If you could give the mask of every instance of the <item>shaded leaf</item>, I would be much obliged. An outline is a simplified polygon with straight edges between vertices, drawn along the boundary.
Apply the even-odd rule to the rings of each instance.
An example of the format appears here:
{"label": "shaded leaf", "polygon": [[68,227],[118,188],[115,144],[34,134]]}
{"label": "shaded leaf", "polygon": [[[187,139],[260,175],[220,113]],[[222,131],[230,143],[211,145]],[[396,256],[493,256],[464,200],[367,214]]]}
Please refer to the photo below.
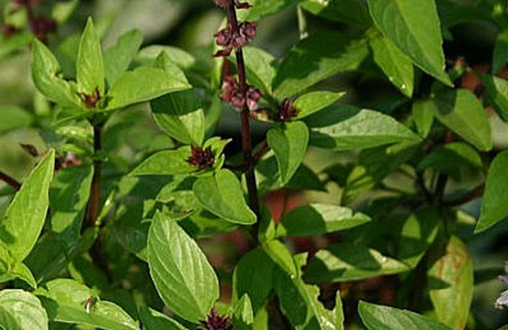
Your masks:
{"label": "shaded leaf", "polygon": [[333,311],[326,309],[318,299],[319,291],[318,287],[305,284],[299,277],[292,276],[279,269],[275,274],[275,289],[279,298],[281,309],[294,327],[298,330],[302,329],[311,330],[343,330],[343,324],[344,320],[340,298],[340,293],[337,293],[336,306]]}
{"label": "shaded leaf", "polygon": [[233,278],[233,296],[236,301],[240,299],[243,296],[248,295],[252,304],[251,305],[254,312],[257,312],[261,307],[268,296],[273,286],[272,279],[273,275],[273,266],[274,264],[264,251],[258,249],[254,249],[243,256],[237,264],[234,271]]}
{"label": "shaded leaf", "polygon": [[29,126],[32,122],[32,115],[28,112],[22,108],[17,106],[11,105],[13,106],[0,106],[0,134],[3,134],[12,130]]}
{"label": "shaded leaf", "polygon": [[419,209],[406,220],[403,225],[398,246],[398,259],[412,268],[416,267],[436,238],[439,230],[439,224],[442,219],[436,209],[432,207],[424,207]]}
{"label": "shaded leaf", "polygon": [[372,220],[369,217],[361,213],[353,213],[352,209],[333,205],[315,203],[297,208],[291,211],[284,216],[282,221],[278,226],[276,232],[277,236],[311,236],[334,232],[348,229],[362,225]]}
{"label": "shaded leaf", "polygon": [[418,133],[424,138],[428,136],[431,130],[434,120],[434,114],[436,111],[436,104],[431,100],[418,100],[413,103],[412,110],[413,118],[415,122]]}
{"label": "shaded leaf", "polygon": [[315,0],[307,0],[300,4],[306,10],[314,14],[332,21],[341,22],[362,27],[366,27],[372,24],[372,19],[371,19],[366,1],[360,0],[333,0],[329,1]]}
{"label": "shaded leaf", "polygon": [[492,147],[491,125],[481,103],[471,91],[462,89],[451,91],[447,91],[437,94],[435,100],[437,104],[435,115],[440,122],[482,151],[489,151]]}
{"label": "shaded leaf", "polygon": [[104,52],[104,56],[105,76],[107,83],[111,86],[116,79],[128,69],[130,64],[136,55],[143,41],[143,35],[139,30],[135,29],[120,35],[116,44]]}
{"label": "shaded leaf", "polygon": [[200,99],[194,90],[187,90],[167,94],[150,102],[152,113],[159,127],[166,133],[173,138],[183,143],[200,146],[203,141],[205,133],[205,118]]}
{"label": "shaded leaf", "polygon": [[318,251],[308,264],[304,276],[305,280],[311,283],[334,282],[340,282],[370,278],[380,276],[400,273],[409,270],[406,265],[394,259],[384,256],[376,250],[370,249],[364,246],[348,243],[342,243],[333,245],[323,250]]}
{"label": "shaded leaf", "polygon": [[483,75],[482,80],[485,85],[487,93],[486,92],[488,102],[493,106],[496,112],[499,116],[504,122],[508,122],[508,81],[505,79],[499,77],[487,75]]}
{"label": "shaded leaf", "polygon": [[162,330],[160,329],[169,330],[185,330],[186,328],[176,321],[170,318],[166,315],[144,306],[141,305],[140,314],[141,321],[147,330]]}
{"label": "shaded leaf", "polygon": [[93,167],[84,165],[82,166],[74,166],[62,169],[57,175],[53,181],[50,188],[50,200],[51,216],[50,225],[53,232],[61,234],[60,238],[69,244],[73,244],[79,237],[83,219],[90,193],[91,184],[93,175]]}
{"label": "shaded leaf", "polygon": [[475,233],[481,232],[489,228],[503,219],[508,216],[508,195],[506,192],[508,188],[508,174],[506,170],[508,167],[508,150],[497,155],[490,167],[486,181],[486,187],[479,221],[475,229]]}
{"label": "shaded leaf", "polygon": [[348,35],[335,32],[320,32],[322,33],[313,34],[304,39],[294,46],[284,58],[280,66],[273,84],[274,92],[279,99],[283,99],[292,96],[321,81],[341,72],[356,70],[367,57],[369,52],[366,41],[362,39],[357,39]]}

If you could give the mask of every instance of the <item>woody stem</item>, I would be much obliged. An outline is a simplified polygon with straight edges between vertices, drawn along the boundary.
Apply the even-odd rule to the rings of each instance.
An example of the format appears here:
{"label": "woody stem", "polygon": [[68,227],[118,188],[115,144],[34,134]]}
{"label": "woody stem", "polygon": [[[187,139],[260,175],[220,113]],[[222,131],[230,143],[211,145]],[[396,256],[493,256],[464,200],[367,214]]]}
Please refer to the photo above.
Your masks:
{"label": "woody stem", "polygon": [[[244,157],[244,162],[246,165],[246,179],[249,198],[249,205],[259,219],[260,211],[259,197],[256,183],[255,170],[253,165],[252,146],[251,135],[249,117],[250,119],[250,112],[246,104],[244,105],[241,111],[241,125],[242,145]],[[245,64],[242,48],[237,48],[235,51],[239,81],[240,92],[245,94],[247,88]],[[239,26],[234,3],[231,3],[228,8],[228,19],[230,26],[233,31],[239,31]]]}

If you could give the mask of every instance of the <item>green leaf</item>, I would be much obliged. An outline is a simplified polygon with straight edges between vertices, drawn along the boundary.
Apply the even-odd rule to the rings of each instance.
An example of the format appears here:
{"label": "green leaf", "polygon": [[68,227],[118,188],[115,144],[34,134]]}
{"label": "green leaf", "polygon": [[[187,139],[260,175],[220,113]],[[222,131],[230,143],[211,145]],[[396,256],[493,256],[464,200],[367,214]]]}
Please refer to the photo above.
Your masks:
{"label": "green leaf", "polygon": [[508,167],[508,151],[504,151],[496,156],[491,165],[486,180],[486,185],[481,212],[480,218],[474,232],[479,233],[491,227],[508,216],[508,194],[506,194],[508,187],[508,174],[506,170]]}
{"label": "green leaf", "polygon": [[506,66],[508,62],[508,30],[504,29],[497,37],[494,47],[492,65],[492,73],[495,74],[502,70]]}
{"label": "green leaf", "polygon": [[22,280],[33,288],[37,288],[37,283],[32,273],[28,267],[23,263],[19,262],[16,264],[10,269],[8,274],[14,277]]}
{"label": "green leaf", "polygon": [[0,106],[0,134],[4,134],[12,130],[29,126],[32,122],[32,115],[28,112],[22,108],[17,106],[11,105],[11,106],[8,105],[4,106]]}
{"label": "green leaf", "polygon": [[297,266],[293,257],[287,246],[282,242],[278,240],[271,240],[267,242],[263,242],[262,246],[264,251],[276,265],[277,265],[286,273],[294,277],[299,276],[300,270],[298,266]]}
{"label": "green leaf", "polygon": [[273,268],[274,264],[262,249],[254,249],[243,256],[237,264],[233,274],[233,296],[235,301],[237,301],[243,296],[248,295],[252,304],[253,311],[256,312],[261,308],[268,296],[273,286],[272,281]]}
{"label": "green leaf", "polygon": [[118,77],[112,85],[108,95],[109,101],[106,110],[111,110],[125,107],[134,104],[150,100],[161,96],[168,93],[189,89],[192,87],[189,84],[169,74],[163,70],[158,68],[140,67],[133,71],[127,72]]}
{"label": "green leaf", "polygon": [[189,69],[196,64],[195,58],[190,54],[179,48],[169,46],[155,45],[151,45],[141,49],[136,57],[135,61],[137,65],[152,66],[156,60],[161,54],[163,51],[167,57],[168,56],[171,62],[176,63],[180,68],[185,69]]}
{"label": "green leaf", "polygon": [[412,268],[416,267],[436,238],[439,230],[439,226],[441,218],[437,210],[432,207],[422,207],[410,216],[404,223],[400,236],[398,247],[398,259]]}
{"label": "green leaf", "polygon": [[297,4],[303,0],[249,0],[252,6],[252,8],[245,12],[245,20],[250,21],[256,21],[260,19],[269,15],[277,13],[289,7]]}
{"label": "green leaf", "polygon": [[491,126],[482,104],[478,99],[470,90],[460,89],[459,90],[447,91],[437,94],[435,100],[437,107],[435,115],[438,120],[450,129],[482,151],[489,151],[492,147]]}
{"label": "green leaf", "polygon": [[370,45],[372,49],[374,61],[381,69],[385,74],[390,82],[402,92],[406,96],[410,98],[412,96],[414,87],[414,69],[411,59],[408,57],[389,39],[383,36],[379,36],[370,40]]}
{"label": "green leaf", "polygon": [[175,150],[167,150],[158,152],[152,155],[145,160],[132,171],[131,175],[139,176],[144,175],[168,175],[187,174],[196,171],[197,167],[189,163],[188,160],[191,156],[191,149],[188,145]]}
{"label": "green leaf", "polygon": [[303,122],[295,121],[297,122],[286,123],[282,128],[276,127],[273,128],[268,131],[267,136],[268,145],[273,149],[278,163],[280,178],[283,185],[287,184],[300,166],[306,153],[309,140],[309,132],[307,127]]}
{"label": "green leaf", "polygon": [[412,108],[413,119],[414,119],[418,133],[424,138],[428,136],[431,130],[434,120],[434,114],[436,111],[436,104],[431,100],[418,100],[413,103]]}
{"label": "green leaf", "polygon": [[78,96],[75,86],[64,80],[60,75],[61,69],[59,64],[54,56],[48,48],[41,42],[36,39],[35,38],[33,46],[32,73],[32,80],[39,91],[50,100],[65,107],[74,108],[80,108],[81,104],[81,101]]}
{"label": "green leaf", "polygon": [[213,269],[195,241],[185,233],[175,221],[158,212],[152,222],[148,238],[148,261],[150,269],[150,273],[159,294],[167,306],[177,315],[191,322],[196,323],[206,318],[219,296],[219,286],[217,277]]}
{"label": "green leaf", "polygon": [[442,40],[440,28],[440,23],[437,11],[436,6],[433,0],[369,0],[369,6],[371,15],[374,21],[383,34],[388,38],[416,64],[420,68],[427,73],[433,76],[448,86],[453,86],[452,82],[444,70],[445,66],[445,61],[442,46]]}
{"label": "green leaf", "polygon": [[361,213],[354,213],[351,209],[334,205],[322,204],[312,204],[303,206],[291,211],[283,217],[282,221],[278,226],[276,232],[277,236],[284,236],[295,237],[320,235],[324,234],[348,229],[362,225],[371,221],[371,218]]}
{"label": "green leaf", "polygon": [[239,181],[235,174],[228,170],[223,169],[219,171],[213,176],[204,177],[197,180],[193,186],[193,190],[200,204],[206,209],[219,217],[231,222],[246,225],[256,223],[256,215],[250,210],[245,201],[243,191]]}
{"label": "green leaf", "polygon": [[150,102],[152,113],[156,122],[163,131],[173,138],[185,144],[191,144],[201,146],[205,135],[205,118],[200,99],[194,90],[187,90],[167,94]]}
{"label": "green leaf", "polygon": [[48,317],[39,300],[33,294],[20,290],[2,290],[0,293],[0,328],[2,327],[9,330],[48,330]]}
{"label": "green leaf", "polygon": [[100,41],[91,18],[89,18],[86,26],[80,41],[76,64],[78,89],[82,93],[89,95],[93,95],[94,91],[98,88],[99,95],[103,96],[105,89],[105,81],[104,64]]}
{"label": "green leaf", "polygon": [[53,232],[61,234],[60,238],[70,244],[72,244],[79,238],[83,219],[90,193],[91,184],[93,175],[93,167],[89,165],[75,166],[62,169],[60,171],[52,182],[50,190],[50,202],[51,216],[50,225]]}
{"label": "green leaf", "polygon": [[128,69],[130,64],[136,55],[143,41],[143,35],[139,30],[135,29],[120,36],[116,44],[104,52],[104,56],[105,76],[107,83],[111,86],[116,79]]}
{"label": "green leaf", "polygon": [[315,92],[311,92],[300,96],[294,101],[293,106],[298,110],[296,118],[299,119],[306,117],[319,111],[331,105],[337,101],[346,94],[343,92],[338,93],[323,91],[319,91]]}
{"label": "green leaf", "polygon": [[47,283],[36,291],[37,296],[38,296],[47,312],[50,320],[54,322],[68,323],[100,328],[106,330],[140,330],[139,325],[121,308],[115,304],[108,301],[100,300],[96,293],[92,290],[76,281],[69,279],[57,279]]}
{"label": "green leaf", "polygon": [[448,327],[432,319],[407,310],[403,310],[395,308],[372,304],[360,301],[358,310],[361,318],[366,327],[370,330],[450,330]]}
{"label": "green leaf", "polygon": [[487,99],[489,103],[493,106],[499,116],[504,122],[508,122],[508,81],[505,79],[499,77],[487,75],[483,75],[482,80],[485,85],[487,93]]}
{"label": "green leaf", "polygon": [[145,306],[141,306],[140,315],[141,321],[147,330],[162,330],[160,329],[169,330],[186,330],[186,328],[176,321],[163,314]]}
{"label": "green leaf", "polygon": [[369,191],[395,171],[403,164],[409,160],[418,150],[419,144],[410,142],[403,142],[392,146],[367,149],[361,151],[358,163],[347,175],[345,186],[345,190],[342,197],[342,204],[349,205],[354,200],[363,194]]}
{"label": "green leaf", "polygon": [[[334,111],[336,117],[334,122],[327,121],[329,126],[322,126],[314,127],[311,132],[311,144],[319,147],[340,150],[349,150],[370,148],[400,142],[420,142],[420,137],[414,133],[408,128],[391,117],[375,111],[369,110],[362,110],[349,106],[338,106],[329,109],[330,112]],[[326,120],[326,115],[321,118]]]}
{"label": "green leaf", "polygon": [[52,18],[60,25],[61,25],[67,21],[72,15],[74,11],[79,3],[79,0],[70,0],[68,1],[55,3],[52,7],[51,14],[51,18]]}
{"label": "green leaf", "polygon": [[341,33],[333,32],[322,32],[313,34],[296,44],[284,58],[280,66],[273,84],[275,96],[280,99],[284,99],[303,91],[321,81],[342,72],[356,70],[369,54],[369,50],[366,41],[362,39],[358,39]]}
{"label": "green leaf", "polygon": [[333,0],[329,1],[315,0],[308,0],[301,3],[302,8],[314,14],[332,21],[350,24],[362,27],[369,27],[372,23],[372,19],[371,19],[366,1],[360,0]]}
{"label": "green leaf", "polygon": [[24,47],[28,46],[35,39],[32,33],[26,32],[20,32],[20,33],[7,37],[9,38],[0,37],[0,58],[4,58],[8,55],[13,53],[19,50]]}
{"label": "green leaf", "polygon": [[254,315],[251,303],[249,296],[245,294],[235,305],[233,313],[233,322],[236,330],[252,330],[254,321]]}
{"label": "green leaf", "polygon": [[17,193],[7,210],[4,217],[0,223],[0,240],[4,242],[8,247],[13,257],[17,261],[22,261],[30,252],[34,246],[40,234],[44,224],[49,203],[49,187],[53,176],[55,152],[52,149],[40,162],[23,184],[21,188]]}
{"label": "green leaf", "polygon": [[464,329],[467,323],[473,297],[474,282],[473,269],[473,263],[465,244],[460,241],[456,236],[452,236],[446,244],[435,251],[431,258],[437,258],[428,272],[429,293],[438,320],[450,327],[452,329]]}
{"label": "green leaf", "polygon": [[292,276],[284,272],[279,269],[275,274],[275,290],[279,298],[281,309],[287,317],[292,325],[298,330],[344,330],[343,324],[344,320],[340,298],[340,293],[337,293],[336,306],[333,311],[326,309],[318,299],[319,291],[318,287],[305,284],[299,277]]}
{"label": "green leaf", "polygon": [[474,148],[467,144],[462,142],[455,142],[446,144],[435,149],[422,160],[417,166],[417,170],[422,171],[428,168],[434,169],[448,175],[456,181],[460,181],[461,177],[460,168],[466,166],[471,169],[482,169],[483,166],[481,157],[477,151]]}
{"label": "green leaf", "polygon": [[[272,95],[272,85],[276,75],[275,60],[273,56],[267,52],[261,49],[247,46],[243,48],[247,78],[250,83],[259,88],[267,95]],[[236,61],[236,57],[233,56],[235,61]]]}
{"label": "green leaf", "polygon": [[319,251],[311,260],[308,265],[305,272],[304,277],[309,283],[336,282],[340,282],[365,279],[380,276],[400,273],[409,270],[406,265],[394,259],[385,256],[375,250],[359,245],[348,243],[339,243]]}

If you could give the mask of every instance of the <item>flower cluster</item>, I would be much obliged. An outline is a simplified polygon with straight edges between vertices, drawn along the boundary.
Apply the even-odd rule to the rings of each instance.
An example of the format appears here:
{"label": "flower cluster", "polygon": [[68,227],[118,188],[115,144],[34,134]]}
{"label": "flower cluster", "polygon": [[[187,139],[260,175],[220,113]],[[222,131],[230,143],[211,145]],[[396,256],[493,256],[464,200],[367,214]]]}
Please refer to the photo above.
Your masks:
{"label": "flower cluster", "polygon": [[42,41],[46,41],[48,37],[49,34],[55,32],[56,28],[57,28],[57,24],[55,20],[51,18],[47,18],[43,16],[37,16],[32,19],[31,24],[32,32],[38,39]]}
{"label": "flower cluster", "polygon": [[279,121],[285,122],[289,121],[297,115],[298,111],[293,105],[293,102],[289,99],[285,99],[279,106],[279,111],[276,120]]}
{"label": "flower cluster", "polygon": [[234,5],[236,8],[241,9],[246,9],[251,8],[251,5],[250,4],[245,2],[241,2],[238,0],[217,0],[215,1],[218,6],[227,9],[229,6]]}
{"label": "flower cluster", "polygon": [[253,22],[244,22],[239,24],[237,29],[235,29],[231,26],[228,27],[219,31],[215,34],[217,46],[218,45],[226,48],[219,51],[213,56],[229,56],[233,49],[237,49],[244,46],[257,35],[257,23]]}
{"label": "flower cluster", "polygon": [[234,330],[231,317],[223,316],[218,315],[216,311],[212,310],[206,321],[201,321],[201,325],[203,330]]}
{"label": "flower cluster", "polygon": [[[496,308],[501,309],[508,306],[508,290],[505,290],[505,291],[501,293],[500,297],[496,300],[495,305]],[[508,277],[500,275],[498,278],[501,282],[507,286],[508,286]],[[506,273],[508,273],[508,262],[505,262],[505,264],[504,268]]]}
{"label": "flower cluster", "polygon": [[203,169],[209,167],[213,165],[215,161],[214,157],[212,153],[211,147],[207,147],[206,150],[196,146],[191,146],[191,155],[188,159],[187,162],[193,165],[199,169]]}
{"label": "flower cluster", "polygon": [[[27,12],[28,12],[30,28],[35,37],[42,41],[47,41],[49,34],[55,32],[57,26],[57,22],[53,18],[49,18],[42,15],[34,15],[32,6],[38,4],[41,0],[10,0],[19,7],[13,10],[13,13],[17,11],[20,7],[26,7]],[[20,28],[13,25],[7,24],[2,29],[2,33],[3,37],[9,37],[17,34],[21,32]]]}
{"label": "flower cluster", "polygon": [[247,86],[244,92],[241,90],[240,85],[234,77],[229,76],[224,78],[222,89],[221,100],[228,102],[234,107],[241,110],[246,106],[251,111],[258,110],[258,102],[264,94],[260,90],[252,86]]}

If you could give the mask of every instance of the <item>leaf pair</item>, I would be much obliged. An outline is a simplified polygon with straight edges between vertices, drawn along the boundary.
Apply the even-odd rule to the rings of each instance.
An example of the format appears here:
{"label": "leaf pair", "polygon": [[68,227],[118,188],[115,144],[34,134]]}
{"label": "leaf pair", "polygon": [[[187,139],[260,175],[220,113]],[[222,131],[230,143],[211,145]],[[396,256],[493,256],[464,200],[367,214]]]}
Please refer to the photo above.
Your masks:
{"label": "leaf pair", "polygon": [[117,45],[109,50],[103,55],[99,39],[92,20],[89,19],[80,41],[76,64],[76,82],[62,78],[60,65],[49,49],[42,43],[35,39],[34,43],[32,73],[33,80],[39,91],[49,99],[63,107],[81,111],[109,111],[152,99],[170,92],[189,89],[189,84],[159,68],[147,67],[138,68],[133,71],[125,72],[141,43],[141,35],[137,32],[131,32],[123,36]]}

